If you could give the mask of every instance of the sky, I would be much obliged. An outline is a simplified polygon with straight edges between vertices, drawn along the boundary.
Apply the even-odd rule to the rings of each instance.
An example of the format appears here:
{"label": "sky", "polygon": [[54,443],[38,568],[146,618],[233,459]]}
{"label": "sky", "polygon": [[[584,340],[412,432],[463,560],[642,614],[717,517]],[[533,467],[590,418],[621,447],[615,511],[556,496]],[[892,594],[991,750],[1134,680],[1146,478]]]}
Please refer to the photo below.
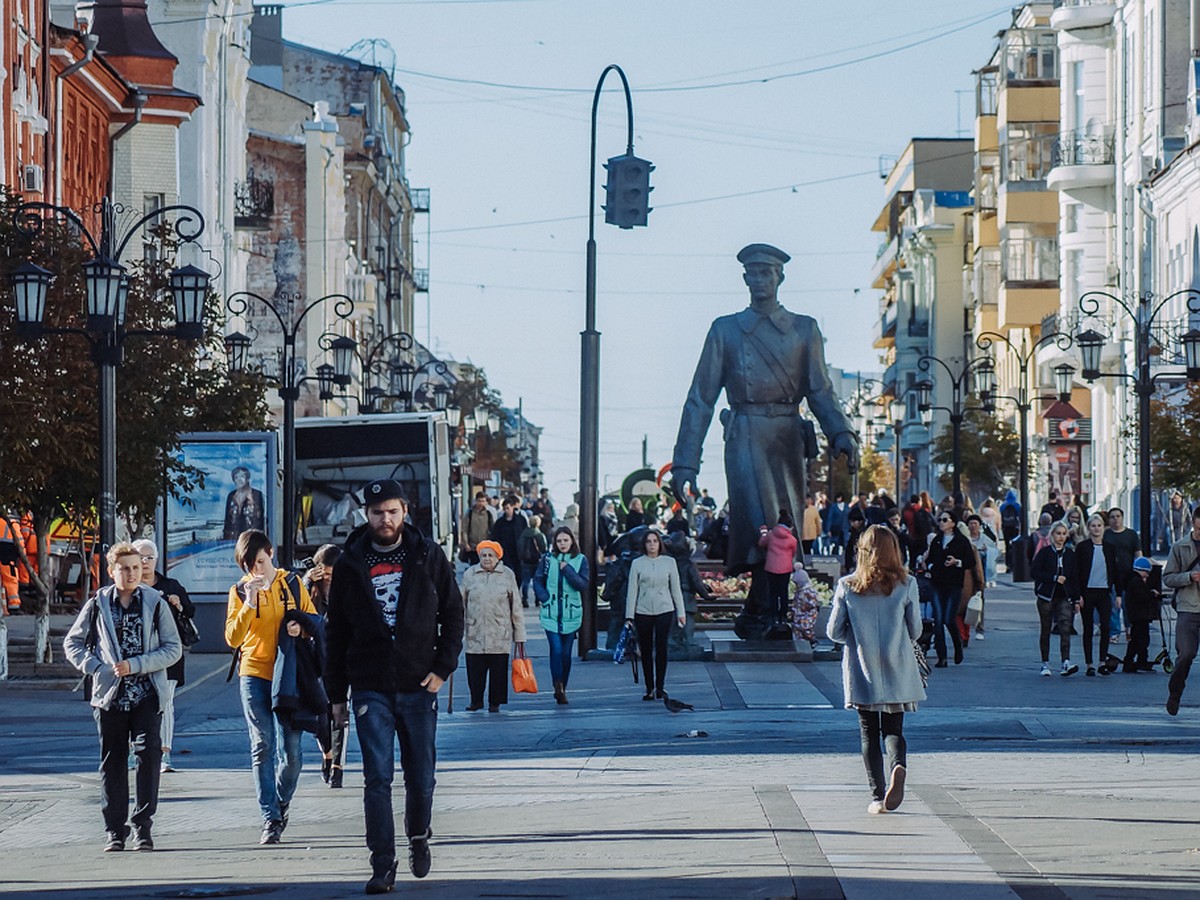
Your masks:
{"label": "sky", "polygon": [[[319,0],[285,9],[285,39],[371,59],[396,73],[413,133],[405,154],[408,183],[432,190],[428,229],[419,216],[417,259],[429,263],[430,292],[418,298],[415,335],[436,353],[480,365],[509,407],[521,400],[527,420],[543,428],[540,447],[544,480],[560,510],[572,498],[578,476],[580,339],[584,318],[591,101],[604,67],[619,64],[632,86],[635,153],[655,164],[649,226],[625,231],[603,223],[603,160],[626,150],[626,110],[619,78],[609,75],[600,101],[597,130],[597,326],[601,334],[600,489],[613,491],[642,461],[643,435],[654,468],[670,461],[681,410],[710,321],[745,307],[749,299],[735,255],[746,243],[770,242],[792,255],[779,296],[785,308],[815,316],[825,336],[828,363],[846,370],[880,370],[870,336],[880,300],[869,275],[882,236],[869,230],[883,203],[883,177],[910,138],[971,136],[974,110],[974,69],[986,64],[1012,7],[984,0],[862,0],[852,3],[805,0],[607,0]],[[719,423],[713,418],[698,482],[720,501],[726,496]]]}

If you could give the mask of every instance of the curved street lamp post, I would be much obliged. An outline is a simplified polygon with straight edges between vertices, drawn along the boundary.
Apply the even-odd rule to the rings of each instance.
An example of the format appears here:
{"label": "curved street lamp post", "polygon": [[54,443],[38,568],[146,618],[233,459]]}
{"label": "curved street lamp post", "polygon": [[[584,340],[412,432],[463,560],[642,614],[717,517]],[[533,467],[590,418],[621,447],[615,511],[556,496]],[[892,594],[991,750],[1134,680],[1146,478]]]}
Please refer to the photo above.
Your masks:
{"label": "curved street lamp post", "polygon": [[595,225],[596,211],[595,182],[598,106],[604,82],[610,72],[616,72],[623,84],[627,110],[627,145],[625,154],[608,160],[606,222],[626,229],[647,224],[650,163],[633,156],[633,107],[628,80],[619,65],[609,65],[603,71],[595,88],[591,111],[588,236],[586,247],[586,288],[585,329],[581,335],[581,402],[579,486],[580,492],[580,543],[582,552],[589,563],[589,582],[584,601],[578,651],[581,659],[596,645],[596,615],[597,593],[596,536],[598,521],[599,417],[599,364],[600,334],[596,329],[596,256]]}
{"label": "curved street lamp post", "polygon": [[[1030,385],[1030,366],[1041,348],[1052,344],[1064,351],[1072,346],[1071,336],[1057,332],[1045,335],[1031,345],[1023,336],[1019,347],[1006,336],[996,332],[982,332],[975,342],[981,350],[988,351],[995,345],[1003,345],[1017,362],[1019,378],[1016,395],[999,395],[997,391],[994,360],[989,356],[984,356],[975,371],[976,387],[984,412],[994,412],[997,400],[1006,400],[1013,403],[1018,412],[1020,443],[1019,484],[1021,513],[1020,520],[1020,536],[1024,539],[1028,533],[1029,509],[1029,464],[1028,415],[1036,401],[1056,398],[1032,395]],[[1063,362],[1054,368],[1055,388],[1059,400],[1069,403],[1075,367]],[[1024,544],[1013,556],[1013,582],[1030,581],[1028,556]]]}
{"label": "curved street lamp post", "polygon": [[[179,204],[162,207],[138,218],[124,233],[118,234],[115,219],[127,210],[105,196],[94,211],[100,216],[100,236],[93,236],[78,214],[67,207],[41,202],[24,203],[14,213],[14,226],[29,239],[41,234],[48,219],[62,219],[83,235],[94,257],[83,265],[87,319],[86,327],[47,327],[44,323],[47,294],[55,274],[27,260],[8,275],[15,299],[17,336],[31,342],[46,334],[72,334],[86,339],[99,375],[98,400],[100,476],[99,515],[101,553],[105,553],[116,540],[116,371],[122,361],[124,341],[131,336],[171,336],[191,342],[203,337],[203,309],[209,292],[210,274],[190,264],[173,269],[168,280],[174,301],[176,323],[174,329],[126,329],[125,319],[130,280],[127,268],[120,262],[128,245],[144,226],[157,220],[164,221],[169,213],[181,214],[171,225],[181,243],[195,243],[204,230],[204,218],[197,208]],[[101,567],[101,583],[107,582],[107,568]]]}
{"label": "curved street lamp post", "polygon": [[[1125,378],[1131,380],[1138,398],[1139,470],[1139,529],[1143,555],[1150,556],[1152,540],[1150,524],[1151,510],[1151,459],[1150,436],[1151,400],[1158,378],[1178,378],[1178,372],[1151,373],[1152,352],[1151,347],[1153,324],[1158,315],[1169,302],[1186,296],[1186,310],[1193,315],[1200,314],[1200,290],[1186,289],[1161,298],[1149,291],[1133,295],[1135,308],[1113,294],[1101,291],[1089,291],[1081,296],[1078,303],[1080,311],[1087,316],[1097,315],[1100,308],[1100,298],[1106,299],[1124,312],[1135,327],[1135,372],[1101,372],[1101,357],[1106,338],[1091,328],[1077,335],[1075,339],[1081,350],[1083,378],[1090,383],[1099,378]],[[1200,382],[1200,332],[1193,328],[1178,338],[1184,352],[1187,380]]]}
{"label": "curved street lamp post", "polygon": [[[274,302],[252,292],[242,291],[230,295],[226,301],[227,311],[234,316],[243,316],[253,301],[266,308],[278,322],[284,338],[278,377],[262,374],[266,382],[275,386],[284,405],[283,446],[283,524],[279,563],[286,569],[290,569],[294,560],[294,548],[297,525],[297,502],[295,486],[295,404],[300,395],[300,387],[307,382],[317,382],[321,400],[333,399],[335,386],[347,386],[350,382],[351,363],[358,343],[349,337],[337,337],[328,343],[335,362],[317,365],[314,376],[302,376],[296,354],[296,340],[301,326],[310,312],[330,300],[336,301],[332,310],[339,320],[347,320],[353,311],[353,299],[343,294],[330,294],[307,303],[297,317],[293,310],[303,301],[300,294],[279,294]],[[224,339],[230,372],[247,371],[247,354],[253,342],[247,335],[236,331]]]}
{"label": "curved street lamp post", "polygon": [[961,479],[961,428],[967,412],[972,410],[966,407],[967,380],[976,376],[986,357],[981,357],[966,363],[956,374],[944,360],[930,355],[923,355],[918,361],[918,367],[923,372],[929,373],[933,364],[939,365],[946,373],[952,388],[951,406],[947,407],[932,405],[932,392],[935,384],[933,379],[916,383],[919,396],[918,407],[923,423],[929,428],[932,424],[932,412],[940,410],[948,414],[952,427],[953,498],[956,505],[962,504],[964,498]]}

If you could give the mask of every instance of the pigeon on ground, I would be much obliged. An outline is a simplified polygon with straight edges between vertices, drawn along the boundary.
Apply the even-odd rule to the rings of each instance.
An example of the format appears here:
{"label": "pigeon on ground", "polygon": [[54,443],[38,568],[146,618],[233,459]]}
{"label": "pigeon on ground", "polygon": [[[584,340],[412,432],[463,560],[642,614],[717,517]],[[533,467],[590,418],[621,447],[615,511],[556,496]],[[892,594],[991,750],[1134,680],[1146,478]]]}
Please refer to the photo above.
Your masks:
{"label": "pigeon on ground", "polygon": [[664,695],[664,705],[666,709],[672,713],[678,713],[684,710],[694,710],[694,707],[690,704],[670,698],[669,695]]}

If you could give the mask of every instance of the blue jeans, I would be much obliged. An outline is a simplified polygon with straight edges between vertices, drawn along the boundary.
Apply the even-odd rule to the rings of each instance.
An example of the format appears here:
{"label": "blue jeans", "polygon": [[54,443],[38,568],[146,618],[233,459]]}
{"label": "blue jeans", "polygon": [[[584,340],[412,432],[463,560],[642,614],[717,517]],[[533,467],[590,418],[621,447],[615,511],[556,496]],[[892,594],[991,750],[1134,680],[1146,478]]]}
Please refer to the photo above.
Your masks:
{"label": "blue jeans", "polygon": [[939,662],[947,658],[947,648],[945,640],[945,630],[949,630],[957,656],[961,649],[962,638],[956,622],[957,610],[961,600],[961,588],[952,586],[948,587],[935,586],[933,604],[935,646]]}
{"label": "blue jeans", "polygon": [[552,683],[560,683],[565,687],[568,681],[570,673],[573,647],[577,632],[562,634],[547,630],[546,633],[549,646],[549,659],[552,678]]}
{"label": "blue jeans", "polygon": [[396,856],[394,823],[391,790],[394,776],[394,742],[398,737],[405,789],[405,832],[408,837],[421,837],[429,833],[435,782],[436,750],[435,743],[438,706],[437,695],[422,690],[411,692],[387,693],[354,691],[352,698],[356,730],[363,760],[365,829],[373,872],[381,872],[390,867]]}
{"label": "blue jeans", "polygon": [[282,821],[281,806],[289,805],[295,792],[302,766],[301,731],[282,725],[272,710],[272,684],[270,680],[253,676],[239,676],[239,688],[244,713],[248,725],[252,763],[256,786],[256,793],[263,822]]}

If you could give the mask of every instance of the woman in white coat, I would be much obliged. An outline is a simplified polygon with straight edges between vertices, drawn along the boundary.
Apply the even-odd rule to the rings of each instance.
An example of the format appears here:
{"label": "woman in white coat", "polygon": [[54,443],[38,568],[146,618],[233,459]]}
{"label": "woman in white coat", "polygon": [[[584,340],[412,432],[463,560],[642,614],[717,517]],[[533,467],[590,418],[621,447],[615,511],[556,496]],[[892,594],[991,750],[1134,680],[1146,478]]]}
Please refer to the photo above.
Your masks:
{"label": "woman in white coat", "polygon": [[682,627],[686,621],[678,570],[674,557],[663,553],[662,538],[658,532],[648,529],[643,538],[643,555],[634,560],[630,567],[626,600],[626,621],[634,624],[637,632],[646,689],[643,700],[664,699],[667,664],[667,645],[673,618]]}
{"label": "woman in white coat", "polygon": [[476,548],[480,561],[468,569],[462,577],[461,590],[465,608],[464,640],[470,701],[467,711],[476,711],[482,708],[485,685],[488,689],[488,712],[499,712],[508,699],[509,653],[512,644],[516,643],[519,653],[523,653],[526,634],[520,591],[513,571],[500,562],[504,551],[495,541],[481,541]]}
{"label": "woman in white coat", "polygon": [[845,645],[842,657],[845,707],[858,710],[862,753],[872,797],[868,813],[881,813],[895,810],[902,802],[907,769],[906,744],[903,734],[903,713],[913,711],[926,696],[912,645],[921,632],[917,583],[903,565],[897,540],[887,526],[870,526],[858,541],[858,565],[855,572],[838,581],[827,631],[831,640]]}

